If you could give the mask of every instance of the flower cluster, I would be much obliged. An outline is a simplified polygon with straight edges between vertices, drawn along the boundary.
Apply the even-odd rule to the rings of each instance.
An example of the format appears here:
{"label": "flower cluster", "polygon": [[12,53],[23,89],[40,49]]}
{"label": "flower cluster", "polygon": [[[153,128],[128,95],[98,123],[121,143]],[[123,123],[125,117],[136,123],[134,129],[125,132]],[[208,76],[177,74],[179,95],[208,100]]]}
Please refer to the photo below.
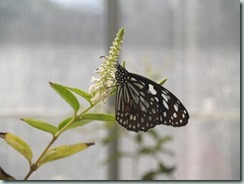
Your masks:
{"label": "flower cluster", "polygon": [[101,65],[96,71],[97,74],[100,75],[100,78],[92,77],[90,81],[94,83],[89,87],[89,93],[92,97],[93,98],[91,100],[93,104],[97,102],[103,100],[101,101],[106,102],[106,98],[110,95],[113,90],[113,88],[115,85],[115,79],[116,65],[123,39],[124,32],[124,28],[121,28],[117,34],[115,40],[114,40],[112,45],[110,48],[109,55],[104,57],[104,59]]}

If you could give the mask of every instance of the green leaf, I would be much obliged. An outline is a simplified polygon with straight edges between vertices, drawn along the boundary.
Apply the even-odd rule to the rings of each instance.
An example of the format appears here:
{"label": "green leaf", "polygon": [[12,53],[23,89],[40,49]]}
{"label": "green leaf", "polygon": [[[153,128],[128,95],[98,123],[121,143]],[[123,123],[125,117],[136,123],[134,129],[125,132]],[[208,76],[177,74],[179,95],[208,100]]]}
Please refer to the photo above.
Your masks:
{"label": "green leaf", "polygon": [[159,85],[163,85],[167,80],[167,78],[165,78],[161,79],[158,83]]}
{"label": "green leaf", "polygon": [[147,173],[142,177],[142,180],[154,180],[155,179],[155,175],[158,173],[154,171],[151,171]]}
{"label": "green leaf", "polygon": [[165,136],[160,138],[160,142],[163,143],[173,140],[173,137],[169,135],[167,136]]}
{"label": "green leaf", "polygon": [[73,119],[73,117],[69,117],[67,118],[60,123],[58,127],[59,131],[61,129],[68,123]]}
{"label": "green leaf", "polygon": [[126,61],[123,61],[121,65],[124,69],[125,67]]}
{"label": "green leaf", "polygon": [[[110,114],[104,114],[90,113],[86,113],[88,114],[84,114],[79,120],[75,121],[66,128],[66,130],[73,128],[80,127],[78,126],[83,126],[94,120],[105,121],[115,121],[115,119],[114,115]],[[71,121],[73,117],[68,117],[70,118],[67,118],[60,123],[58,127],[59,130],[63,128],[65,125]]]}
{"label": "green leaf", "polygon": [[143,147],[138,151],[142,154],[151,154],[155,153],[155,152],[154,148],[148,147],[144,146],[146,147]]}
{"label": "green leaf", "polygon": [[55,133],[59,130],[56,127],[50,124],[43,121],[30,118],[23,118],[25,119],[20,119],[23,121],[36,128],[50,133],[54,135],[55,135]]}
{"label": "green leaf", "polygon": [[148,136],[149,135],[155,139],[156,140],[160,139],[159,138],[159,137],[158,133],[154,130],[152,128],[152,130],[148,132]]}
{"label": "green leaf", "polygon": [[50,82],[51,87],[63,98],[66,102],[70,104],[70,105],[73,109],[75,113],[79,110],[80,106],[78,101],[76,97],[67,89],[63,86],[58,84],[52,83]]}
{"label": "green leaf", "polygon": [[[79,121],[75,121],[71,124],[64,130],[66,130],[74,128],[85,125],[86,124],[92,121],[93,120],[77,120]],[[62,129],[65,125],[71,121],[73,117],[68,117],[70,118],[67,118],[60,123],[58,128],[60,129],[58,130]]]}
{"label": "green leaf", "polygon": [[46,163],[63,158],[67,157],[84,150],[90,146],[95,144],[93,143],[77,143],[79,144],[68,145],[64,145],[50,149],[50,151],[49,149],[40,161],[39,160],[38,166],[40,166]]}
{"label": "green leaf", "polygon": [[91,98],[92,98],[90,94],[89,94],[84,91],[77,88],[73,88],[65,86],[64,87],[77,94],[85,99],[91,104]]}
{"label": "green leaf", "polygon": [[174,139],[173,138],[172,136],[165,136],[163,137],[158,140],[158,144],[165,144],[165,143],[170,141]]}
{"label": "green leaf", "polygon": [[30,148],[27,143],[22,140],[22,139],[11,133],[5,133],[1,132],[0,135],[0,137],[4,139],[6,142],[7,143],[11,146],[17,151],[25,157],[28,161],[31,166],[32,158],[32,152]]}
{"label": "green leaf", "polygon": [[84,114],[81,118],[82,119],[92,120],[107,121],[115,121],[115,116],[112,114],[107,114],[91,113],[86,113],[88,114]]}
{"label": "green leaf", "polygon": [[67,129],[70,129],[75,128],[81,126],[83,126],[87,124],[93,120],[78,120],[80,121],[76,121],[72,123],[72,124],[67,127]]}
{"label": "green leaf", "polygon": [[0,180],[15,180],[15,178],[7,173],[0,167]]}
{"label": "green leaf", "polygon": [[168,174],[172,173],[175,169],[174,165],[173,167],[167,167],[162,163],[160,163],[159,166],[159,171],[162,173]]}

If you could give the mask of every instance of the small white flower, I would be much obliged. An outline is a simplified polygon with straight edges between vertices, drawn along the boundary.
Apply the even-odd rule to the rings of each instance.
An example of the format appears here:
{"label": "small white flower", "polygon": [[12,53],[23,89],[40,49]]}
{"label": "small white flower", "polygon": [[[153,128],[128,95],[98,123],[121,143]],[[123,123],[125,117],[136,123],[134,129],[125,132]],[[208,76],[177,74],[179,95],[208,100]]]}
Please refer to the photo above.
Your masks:
{"label": "small white flower", "polygon": [[94,75],[91,79],[91,82],[95,83],[91,85],[89,89],[89,92],[92,96],[92,100],[91,98],[92,103],[97,103],[95,102],[101,101],[106,102],[106,98],[110,95],[113,90],[113,89],[115,82],[115,72],[116,70],[114,62],[112,62],[106,58],[103,61],[103,62],[98,70],[96,70],[96,74],[97,73],[102,77],[98,78],[94,77]]}

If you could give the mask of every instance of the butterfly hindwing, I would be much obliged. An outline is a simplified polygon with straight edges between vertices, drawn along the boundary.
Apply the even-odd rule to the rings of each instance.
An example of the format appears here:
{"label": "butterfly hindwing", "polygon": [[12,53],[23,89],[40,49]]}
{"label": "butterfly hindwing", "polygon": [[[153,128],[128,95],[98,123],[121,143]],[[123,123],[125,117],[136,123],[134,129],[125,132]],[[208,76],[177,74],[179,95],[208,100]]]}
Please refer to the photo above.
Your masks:
{"label": "butterfly hindwing", "polygon": [[146,131],[154,127],[159,124],[172,125],[170,126],[178,127],[186,125],[188,123],[189,115],[187,111],[181,102],[170,92],[166,89],[160,85],[144,77],[127,71],[119,65],[116,74],[117,89],[116,98],[115,111],[116,119],[118,123],[127,129],[133,131]]}

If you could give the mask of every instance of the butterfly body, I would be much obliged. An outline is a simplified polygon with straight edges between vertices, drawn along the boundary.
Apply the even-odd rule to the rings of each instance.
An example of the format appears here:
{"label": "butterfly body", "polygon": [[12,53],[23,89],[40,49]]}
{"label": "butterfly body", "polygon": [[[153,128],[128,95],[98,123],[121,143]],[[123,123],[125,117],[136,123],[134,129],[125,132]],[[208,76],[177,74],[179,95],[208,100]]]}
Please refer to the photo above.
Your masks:
{"label": "butterfly body", "polygon": [[187,111],[181,102],[170,92],[166,89],[160,85],[151,80],[137,74],[131,73],[117,63],[116,68],[115,76],[117,88],[116,94],[115,109],[115,113],[116,119],[120,125],[124,127],[128,130],[137,132],[139,131],[143,131],[145,132],[159,124],[170,125],[176,127],[184,126],[188,123],[189,115]]}

